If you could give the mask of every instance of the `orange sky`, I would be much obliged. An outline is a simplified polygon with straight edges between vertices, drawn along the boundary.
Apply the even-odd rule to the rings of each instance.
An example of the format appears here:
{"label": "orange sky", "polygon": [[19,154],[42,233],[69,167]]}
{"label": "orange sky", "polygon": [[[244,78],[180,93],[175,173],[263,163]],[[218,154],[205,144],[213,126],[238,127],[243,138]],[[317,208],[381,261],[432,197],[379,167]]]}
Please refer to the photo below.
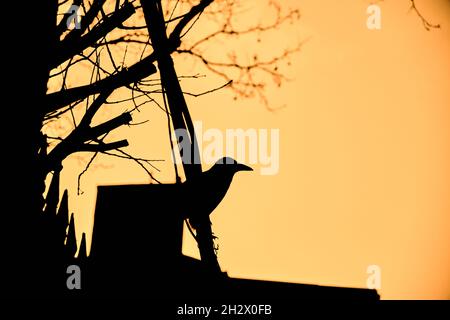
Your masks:
{"label": "orange sky", "polygon": [[[441,29],[427,32],[414,12],[408,13],[409,1],[380,1],[382,12],[382,30],[371,31],[366,28],[368,0],[305,0],[301,1],[289,0],[282,4],[299,7],[302,14],[300,22],[277,36],[266,39],[267,49],[288,44],[294,39],[308,40],[293,60],[288,74],[293,80],[280,88],[268,90],[271,105],[285,107],[271,113],[257,101],[234,101],[228,90],[188,100],[194,120],[202,120],[204,128],[280,128],[280,173],[274,176],[260,176],[259,171],[237,175],[227,196],[212,216],[215,233],[219,236],[219,259],[222,267],[230,276],[340,286],[366,287],[368,265],[379,265],[382,271],[381,296],[386,299],[417,299],[450,298],[450,202],[449,198],[450,94],[450,6],[448,1],[417,1],[425,17],[442,25]],[[83,177],[83,196],[76,196],[77,175],[83,167],[76,156],[64,161],[63,187],[70,187],[70,207],[75,212],[78,232],[88,232],[88,243],[92,226],[96,186],[107,184],[148,183],[148,178],[139,167],[129,162],[106,158],[99,160],[96,167]],[[156,175],[162,181],[173,182],[165,115],[154,107],[142,111],[134,121],[151,120],[143,126],[118,129],[113,136],[128,139],[131,144],[127,151],[155,159],[165,159]],[[213,77],[195,82],[183,81],[182,86],[198,91],[217,80]],[[184,253],[198,257],[195,242],[185,233]],[[264,18],[267,12],[248,1],[252,16]],[[187,65],[178,70],[192,73],[193,66]]]}

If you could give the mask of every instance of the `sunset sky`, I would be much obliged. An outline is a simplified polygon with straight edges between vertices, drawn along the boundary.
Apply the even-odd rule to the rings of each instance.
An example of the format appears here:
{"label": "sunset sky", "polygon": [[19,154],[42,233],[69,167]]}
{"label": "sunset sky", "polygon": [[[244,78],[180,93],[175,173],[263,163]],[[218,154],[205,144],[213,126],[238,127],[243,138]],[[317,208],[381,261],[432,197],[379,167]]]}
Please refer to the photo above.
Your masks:
{"label": "sunset sky", "polygon": [[[442,28],[426,31],[419,17],[409,9],[410,0],[389,0],[377,2],[382,10],[382,30],[370,30],[366,27],[368,0],[283,0],[281,4],[301,10],[300,21],[262,38],[261,48],[263,55],[302,42],[302,50],[290,59],[291,64],[281,66],[291,80],[280,87],[272,86],[266,91],[271,110],[257,99],[233,99],[233,93],[226,89],[200,97],[187,97],[193,119],[203,123],[203,128],[280,129],[280,156],[279,173],[273,176],[261,175],[257,164],[254,172],[237,174],[225,199],[212,215],[213,228],[219,239],[219,259],[222,269],[235,277],[366,288],[367,266],[378,265],[381,269],[381,298],[386,299],[450,299],[450,2],[446,0],[417,0],[417,6],[429,21],[440,24]],[[131,161],[100,157],[82,179],[83,196],[76,193],[77,177],[90,157],[75,155],[64,161],[63,188],[69,188],[70,208],[75,214],[78,233],[85,232],[90,243],[97,185],[148,183],[150,178]],[[174,183],[165,113],[155,107],[146,107],[134,118],[135,122],[150,120],[144,125],[120,128],[113,137],[127,138],[131,144],[125,151],[144,157],[166,161],[154,163],[161,171],[154,174],[162,182]],[[189,79],[181,81],[182,87],[198,93],[223,83],[216,76],[200,79]],[[242,14],[259,21],[271,13],[256,0],[245,1]],[[179,75],[208,72],[197,63],[178,63]],[[198,257],[195,240],[185,231],[184,254]],[[244,51],[256,45],[256,39],[250,39],[238,49]],[[124,110],[110,110],[104,114],[119,114]]]}

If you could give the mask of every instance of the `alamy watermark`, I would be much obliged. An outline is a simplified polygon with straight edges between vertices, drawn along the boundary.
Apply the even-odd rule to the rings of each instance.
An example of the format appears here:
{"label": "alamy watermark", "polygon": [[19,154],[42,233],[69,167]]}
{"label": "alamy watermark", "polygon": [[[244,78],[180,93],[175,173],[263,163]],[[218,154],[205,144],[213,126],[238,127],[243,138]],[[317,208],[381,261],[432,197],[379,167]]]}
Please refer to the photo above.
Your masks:
{"label": "alamy watermark", "polygon": [[68,276],[66,281],[66,285],[69,290],[75,290],[73,289],[80,290],[81,288],[81,270],[79,266],[77,265],[71,265],[67,267],[66,272],[69,276]]}
{"label": "alamy watermark", "polygon": [[381,270],[380,266],[376,265],[370,265],[367,267],[367,271],[368,277],[366,281],[366,285],[368,289],[381,289]]}
{"label": "alamy watermark", "polygon": [[280,129],[270,129],[240,128],[221,130],[217,128],[211,128],[204,130],[202,121],[196,121],[194,124],[198,146],[198,150],[192,150],[189,132],[184,129],[177,129],[173,134],[174,148],[178,147],[181,152],[181,157],[175,157],[176,164],[183,162],[187,164],[214,164],[220,158],[225,155],[234,158],[237,162],[253,165],[259,165],[261,175],[275,175],[279,172],[280,160]]}
{"label": "alamy watermark", "polygon": [[80,7],[76,5],[71,5],[69,9],[65,14],[67,17],[66,21],[66,25],[67,29],[71,30],[76,29],[81,29],[81,25],[80,23],[81,19],[81,15],[79,14],[80,10]]}
{"label": "alamy watermark", "polygon": [[375,4],[370,4],[372,5],[369,5],[366,12],[369,15],[366,21],[366,25],[369,30],[380,30],[381,28],[381,9],[379,5]]}

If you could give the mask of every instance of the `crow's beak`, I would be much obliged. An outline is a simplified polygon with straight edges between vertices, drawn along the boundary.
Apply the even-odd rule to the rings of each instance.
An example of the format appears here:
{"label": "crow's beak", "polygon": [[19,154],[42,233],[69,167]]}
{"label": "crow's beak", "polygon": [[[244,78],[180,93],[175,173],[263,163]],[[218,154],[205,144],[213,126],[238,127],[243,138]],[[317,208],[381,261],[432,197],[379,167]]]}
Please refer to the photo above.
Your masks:
{"label": "crow's beak", "polygon": [[243,164],[237,163],[235,167],[236,168],[236,172],[243,171],[253,171],[253,169],[252,168],[248,166]]}

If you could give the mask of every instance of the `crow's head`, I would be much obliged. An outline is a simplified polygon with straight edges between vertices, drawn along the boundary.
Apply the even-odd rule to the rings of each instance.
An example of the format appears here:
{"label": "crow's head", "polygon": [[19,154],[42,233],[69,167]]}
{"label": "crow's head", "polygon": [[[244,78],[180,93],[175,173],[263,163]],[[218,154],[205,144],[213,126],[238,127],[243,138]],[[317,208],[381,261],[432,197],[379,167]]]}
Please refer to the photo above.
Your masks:
{"label": "crow's head", "polygon": [[252,171],[254,170],[250,167],[246,165],[237,162],[237,161],[230,157],[225,157],[220,159],[215,163],[213,167],[214,169],[224,173],[232,174],[232,175],[240,171]]}

